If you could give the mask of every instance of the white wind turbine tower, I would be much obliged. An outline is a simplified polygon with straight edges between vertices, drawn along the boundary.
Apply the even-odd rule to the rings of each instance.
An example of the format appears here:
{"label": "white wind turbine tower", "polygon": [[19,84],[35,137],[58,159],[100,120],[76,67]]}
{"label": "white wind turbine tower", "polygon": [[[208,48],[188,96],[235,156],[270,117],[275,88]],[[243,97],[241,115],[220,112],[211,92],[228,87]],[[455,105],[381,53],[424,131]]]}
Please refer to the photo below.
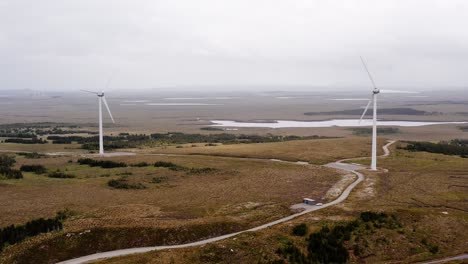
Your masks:
{"label": "white wind turbine tower", "polygon": [[366,71],[373,86],[372,97],[369,101],[360,119],[360,123],[361,122],[367,111],[371,103],[373,102],[373,118],[372,139],[372,151],[371,166],[371,170],[377,170],[377,96],[380,92],[380,91],[376,86],[374,81],[362,57],[360,57],[363,65]]}
{"label": "white wind turbine tower", "polygon": [[372,125],[373,123],[372,132],[372,149],[371,166],[371,170],[376,171],[377,169],[377,100],[378,94],[383,93],[417,93],[415,92],[395,90],[382,90],[378,89],[371,74],[370,73],[365,62],[362,57],[360,57],[363,65],[373,86],[372,97],[369,101],[361,117],[359,122],[361,122],[367,111],[371,103],[373,103],[373,120]]}
{"label": "white wind turbine tower", "polygon": [[115,123],[111,112],[108,105],[103,90],[101,93],[92,91],[82,90],[82,91],[94,94],[98,96],[99,108],[99,155],[104,155],[103,136],[103,125],[102,108],[102,104],[103,102],[105,106],[113,123]]}

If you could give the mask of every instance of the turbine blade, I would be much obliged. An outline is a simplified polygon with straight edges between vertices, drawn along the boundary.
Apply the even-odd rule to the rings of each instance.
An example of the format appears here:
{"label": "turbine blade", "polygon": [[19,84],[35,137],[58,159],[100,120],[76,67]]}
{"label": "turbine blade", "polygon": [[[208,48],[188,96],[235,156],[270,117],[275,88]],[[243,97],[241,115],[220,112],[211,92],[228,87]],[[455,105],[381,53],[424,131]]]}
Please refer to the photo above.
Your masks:
{"label": "turbine blade", "polygon": [[79,90],[81,91],[89,93],[96,94],[96,95],[100,93],[96,92],[95,92],[87,90]]}
{"label": "turbine blade", "polygon": [[419,92],[411,91],[395,90],[380,90],[381,93],[388,93],[403,94],[416,94]]}
{"label": "turbine blade", "polygon": [[105,96],[103,96],[102,99],[107,110],[113,123],[115,123],[114,119],[113,118],[112,114],[110,110],[107,102]]}
{"label": "turbine blade", "polygon": [[360,123],[365,115],[372,101],[372,99],[370,100],[369,101],[359,121],[359,123]]}
{"label": "turbine blade", "polygon": [[370,73],[364,60],[361,55],[360,57],[361,61],[365,69],[372,84],[374,89],[377,89],[376,85],[371,74]]}

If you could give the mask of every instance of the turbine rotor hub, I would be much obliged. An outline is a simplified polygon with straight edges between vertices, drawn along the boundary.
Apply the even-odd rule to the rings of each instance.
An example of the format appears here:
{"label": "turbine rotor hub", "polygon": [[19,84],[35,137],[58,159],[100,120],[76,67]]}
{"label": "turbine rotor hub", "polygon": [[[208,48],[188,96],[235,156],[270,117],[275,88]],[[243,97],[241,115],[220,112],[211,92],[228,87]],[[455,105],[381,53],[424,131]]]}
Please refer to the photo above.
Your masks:
{"label": "turbine rotor hub", "polygon": [[377,88],[374,88],[373,93],[374,94],[379,94],[380,92],[381,91]]}

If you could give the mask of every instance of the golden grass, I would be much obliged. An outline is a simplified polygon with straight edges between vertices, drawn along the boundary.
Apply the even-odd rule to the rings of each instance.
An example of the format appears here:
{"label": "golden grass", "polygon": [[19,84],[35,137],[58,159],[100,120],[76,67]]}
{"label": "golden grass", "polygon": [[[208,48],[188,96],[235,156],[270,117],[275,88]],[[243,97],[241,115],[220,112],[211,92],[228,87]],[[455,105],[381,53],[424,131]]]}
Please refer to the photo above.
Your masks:
{"label": "golden grass", "polygon": [[[218,146],[205,146],[202,144],[196,144],[197,148],[190,145],[185,145],[184,148],[169,147],[138,150],[139,151],[155,153],[192,154],[212,155],[238,157],[246,157],[268,159],[280,159],[290,161],[306,161],[315,164],[323,164],[346,158],[370,156],[371,144],[370,138],[355,137],[353,138],[325,139],[309,140],[303,140],[273,143],[249,144],[222,145]],[[384,139],[379,139],[379,146],[384,144]]]}
{"label": "golden grass", "polygon": [[[100,264],[157,263],[238,263],[265,263],[279,259],[275,251],[287,241],[292,241],[306,252],[305,240],[290,235],[293,226],[300,223],[308,223],[310,233],[324,226],[355,219],[360,211],[372,210],[396,213],[403,227],[397,230],[377,230],[369,236],[365,237],[372,254],[364,258],[352,258],[350,263],[382,263],[395,262],[410,263],[466,253],[466,246],[468,225],[467,204],[468,194],[464,188],[455,186],[466,186],[468,177],[468,160],[457,157],[418,152],[413,153],[393,148],[392,156],[380,160],[380,166],[389,170],[389,172],[372,173],[366,171],[366,181],[360,184],[347,200],[342,204],[309,214],[269,229],[243,235],[201,247],[153,252],[99,261],[95,262]],[[438,246],[439,252],[431,254],[428,247],[423,241]]]}
{"label": "golden grass", "polygon": [[460,157],[422,152],[410,152],[398,150],[388,158],[380,160],[380,166],[388,169],[388,172],[379,174],[378,197],[373,200],[373,204],[377,204],[382,203],[389,206],[412,208],[438,208],[442,210],[449,209],[460,211],[468,212],[468,205],[466,202],[468,195],[466,188],[468,181],[468,160]]}
{"label": "golden grass", "polygon": [[[67,208],[79,214],[65,225],[71,228],[86,228],[90,226],[123,225],[158,225],[167,220],[195,219],[202,217],[230,217],[235,220],[244,220],[251,217],[252,224],[288,214],[290,205],[300,202],[303,197],[320,198],[341,176],[331,169],[314,166],[304,166],[266,161],[241,160],[233,158],[197,156],[176,157],[138,156],[113,158],[128,163],[166,161],[189,167],[213,167],[219,171],[205,174],[192,174],[154,167],[103,169],[68,163],[70,157],[62,157],[35,159],[19,158],[17,166],[24,164],[42,164],[51,170],[60,169],[79,177],[74,179],[52,179],[45,176],[26,173],[24,180],[3,180],[0,186],[0,226],[16,223],[22,223],[33,218],[53,216],[57,211]],[[149,188],[142,190],[118,190],[107,187],[107,181],[116,178],[125,171],[133,174],[127,177],[132,181],[142,183]],[[150,183],[153,177],[165,176],[168,180],[159,184]]]}
{"label": "golden grass", "polygon": [[21,151],[30,152],[36,152],[40,153],[49,152],[73,152],[84,153],[88,151],[81,149],[81,144],[28,144],[6,143],[0,143],[0,149],[3,151],[8,151],[23,152]]}

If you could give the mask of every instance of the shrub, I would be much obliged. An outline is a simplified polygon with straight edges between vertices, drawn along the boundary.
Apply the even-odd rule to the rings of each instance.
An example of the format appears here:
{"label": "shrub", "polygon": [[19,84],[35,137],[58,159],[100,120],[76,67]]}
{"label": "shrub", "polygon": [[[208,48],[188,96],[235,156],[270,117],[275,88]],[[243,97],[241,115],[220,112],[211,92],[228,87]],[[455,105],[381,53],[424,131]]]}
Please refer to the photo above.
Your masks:
{"label": "shrub", "polygon": [[16,154],[18,154],[18,155],[26,157],[24,158],[33,159],[38,159],[42,157],[44,157],[47,155],[37,153],[37,152],[28,153],[26,152],[21,152]]}
{"label": "shrub", "polygon": [[207,167],[205,168],[190,168],[188,171],[188,173],[193,174],[204,174],[216,172],[219,170],[215,168],[211,168]]}
{"label": "shrub", "polygon": [[122,162],[116,162],[108,160],[96,160],[88,158],[80,158],[77,162],[81,165],[88,165],[92,167],[110,168],[127,167],[127,164],[126,164]]}
{"label": "shrub", "polygon": [[185,167],[175,164],[171,162],[158,161],[153,165],[156,167],[161,167],[168,168],[168,169],[176,171],[185,170]]}
{"label": "shrub", "polygon": [[149,164],[146,162],[140,162],[138,163],[129,165],[132,167],[146,167],[150,165],[151,164]]}
{"label": "shrub", "polygon": [[108,182],[108,186],[113,188],[120,189],[144,189],[147,187],[140,183],[136,184],[132,184],[128,183],[128,180],[124,178],[121,178],[121,179],[114,180],[116,179],[111,180]]}
{"label": "shrub", "polygon": [[14,169],[12,169],[12,167],[16,162],[15,158],[12,156],[4,155],[0,155],[0,175],[2,175],[7,179],[19,179],[23,178],[21,171]]}
{"label": "shrub", "polygon": [[386,220],[388,216],[384,213],[378,213],[372,212],[366,211],[368,212],[362,212],[360,215],[360,219],[365,222],[381,222]]}
{"label": "shrub", "polygon": [[304,223],[297,225],[293,228],[292,233],[293,235],[298,236],[305,236],[307,234],[308,230],[308,228],[306,224]]}
{"label": "shrub", "polygon": [[[284,257],[290,262],[288,263],[312,263],[308,260],[307,256],[302,253],[300,249],[290,242],[287,242],[287,244],[277,250],[276,253],[283,256]],[[283,262],[277,262],[280,263],[285,263]]]}
{"label": "shrub", "polygon": [[50,178],[59,178],[63,179],[70,178],[75,178],[76,176],[71,174],[67,174],[60,171],[54,171],[56,172],[52,172],[47,175]]}
{"label": "shrub", "polygon": [[2,170],[7,170],[11,168],[16,162],[15,158],[13,156],[9,156],[4,154],[2,155],[0,155],[0,172],[1,174]]}
{"label": "shrub", "polygon": [[3,174],[6,179],[22,179],[23,177],[22,172],[18,170],[12,169],[9,170],[4,173]]}
{"label": "shrub", "polygon": [[438,253],[439,249],[440,248],[436,245],[430,245],[429,248],[429,252],[433,254],[434,254]]}
{"label": "shrub", "polygon": [[158,184],[168,180],[168,177],[166,176],[159,176],[157,177],[153,177],[151,183],[155,183]]}
{"label": "shrub", "polygon": [[47,169],[42,165],[23,165],[20,167],[20,171],[27,172],[34,172],[36,174],[42,174],[47,172]]}

